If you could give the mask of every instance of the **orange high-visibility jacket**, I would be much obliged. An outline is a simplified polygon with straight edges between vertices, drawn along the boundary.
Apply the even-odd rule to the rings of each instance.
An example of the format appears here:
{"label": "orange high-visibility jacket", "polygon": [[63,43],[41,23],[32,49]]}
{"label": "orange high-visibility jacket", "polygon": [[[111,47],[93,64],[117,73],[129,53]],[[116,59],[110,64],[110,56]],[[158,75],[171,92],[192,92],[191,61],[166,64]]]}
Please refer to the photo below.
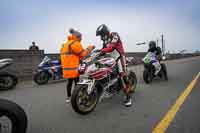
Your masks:
{"label": "orange high-visibility jacket", "polygon": [[63,78],[75,78],[79,77],[79,73],[78,70],[80,62],[80,60],[88,54],[92,50],[92,46],[90,46],[86,49],[83,49],[82,45],[78,39],[74,36],[73,35],[68,37],[68,41],[65,43],[64,44],[60,51],[61,61],[61,63],[63,71]]}

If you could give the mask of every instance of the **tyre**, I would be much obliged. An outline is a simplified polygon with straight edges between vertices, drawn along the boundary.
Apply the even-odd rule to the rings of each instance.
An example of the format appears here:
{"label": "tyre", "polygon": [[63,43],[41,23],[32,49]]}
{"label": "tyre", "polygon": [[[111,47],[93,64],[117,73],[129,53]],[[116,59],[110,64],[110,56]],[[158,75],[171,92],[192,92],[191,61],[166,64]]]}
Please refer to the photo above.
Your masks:
{"label": "tyre", "polygon": [[[26,133],[27,127],[27,116],[23,109],[20,106],[13,102],[7,100],[1,99],[0,100],[0,115],[1,119],[3,117],[8,118],[9,122],[10,121],[11,128],[10,131],[9,129],[10,133]],[[4,121],[2,122],[1,123],[1,132],[3,127],[2,125],[6,122]]]}
{"label": "tyre", "polygon": [[143,78],[144,82],[148,84],[152,82],[152,77],[150,72],[146,69],[144,69],[143,74]]}
{"label": "tyre", "polygon": [[1,73],[0,76],[0,90],[7,90],[12,89],[16,86],[18,82],[18,78],[14,75],[7,73]]}
{"label": "tyre", "polygon": [[162,70],[164,77],[165,80],[169,80],[168,79],[167,69],[165,64],[161,64]]}
{"label": "tyre", "polygon": [[137,84],[137,78],[135,73],[131,71],[130,71],[128,75],[129,83],[131,86],[130,91],[131,93],[135,93],[136,88]]}
{"label": "tyre", "polygon": [[87,85],[76,85],[76,86],[73,91],[71,98],[71,103],[72,107],[74,110],[76,112],[82,115],[84,115],[88,114],[94,110],[98,102],[99,98],[99,96],[97,88],[94,88],[92,92],[88,95],[87,90]]}
{"label": "tyre", "polygon": [[37,73],[34,75],[34,82],[38,84],[39,85],[47,84],[49,80],[50,76],[48,72],[42,71]]}

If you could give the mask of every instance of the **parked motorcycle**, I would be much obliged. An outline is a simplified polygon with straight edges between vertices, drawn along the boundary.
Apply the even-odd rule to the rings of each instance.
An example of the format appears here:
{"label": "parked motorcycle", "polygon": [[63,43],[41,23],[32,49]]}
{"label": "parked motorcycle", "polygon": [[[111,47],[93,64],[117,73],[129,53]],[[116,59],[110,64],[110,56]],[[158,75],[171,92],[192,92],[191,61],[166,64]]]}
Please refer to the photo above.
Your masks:
{"label": "parked motorcycle", "polygon": [[[161,68],[160,72],[156,75],[154,75],[156,69],[155,68],[153,64],[154,61],[155,63],[156,59],[155,54],[151,52],[148,52],[146,56],[143,58],[144,68],[143,74],[143,78],[145,82],[146,83],[148,84],[152,82],[153,78],[154,78],[158,77],[162,79],[163,77],[166,80],[168,80],[167,69],[165,64],[164,63],[160,63],[161,67]],[[165,57],[162,58],[165,60]]]}
{"label": "parked motorcycle", "polygon": [[13,102],[8,100],[2,99],[0,99],[0,133],[26,133],[27,127],[27,116],[23,109],[20,106]]}
{"label": "parked motorcycle", "polygon": [[[71,101],[72,106],[75,111],[76,112],[83,115],[87,114],[94,110],[98,102],[100,102],[104,97],[105,99],[105,94],[111,93],[112,94],[116,93],[120,91],[122,87],[122,85],[119,74],[116,60],[108,54],[101,55],[101,54],[98,50],[94,52],[89,56],[89,57],[84,60],[83,61],[79,68],[80,73],[82,73],[81,79],[77,84],[74,89],[72,94]],[[134,92],[136,87],[137,81],[136,75],[133,71],[129,70],[128,73],[128,81],[131,87],[131,90],[133,94]]]}
{"label": "parked motorcycle", "polygon": [[47,56],[45,56],[41,63],[38,66],[38,68],[34,76],[34,80],[38,85],[42,85],[48,83],[49,79],[56,80],[62,79],[62,69],[61,64],[59,60],[52,60]]}
{"label": "parked motorcycle", "polygon": [[7,90],[12,89],[16,86],[18,82],[18,78],[14,75],[8,72],[4,71],[4,67],[5,68],[9,66],[13,63],[13,59],[8,58],[6,59],[1,59],[0,62],[0,90]]}

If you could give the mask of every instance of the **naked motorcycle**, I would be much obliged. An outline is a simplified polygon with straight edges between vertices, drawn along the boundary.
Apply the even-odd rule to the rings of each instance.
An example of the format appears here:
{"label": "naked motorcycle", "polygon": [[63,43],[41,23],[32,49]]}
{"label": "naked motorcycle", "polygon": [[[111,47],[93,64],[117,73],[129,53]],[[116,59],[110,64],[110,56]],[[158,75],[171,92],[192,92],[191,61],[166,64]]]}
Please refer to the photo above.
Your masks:
{"label": "naked motorcycle", "polygon": [[[100,51],[96,51],[91,53],[89,57],[82,61],[82,64],[80,65],[79,70],[82,75],[80,80],[75,87],[72,94],[71,101],[72,106],[75,111],[76,112],[83,115],[87,114],[93,111],[98,103],[104,98],[106,93],[110,93],[113,94],[118,92],[122,90],[122,85],[119,74],[118,69],[117,62],[110,54],[106,54],[102,55]],[[129,70],[128,69],[127,76],[130,87],[131,92],[134,93],[136,88],[137,83],[137,79],[135,74],[133,71]]]}

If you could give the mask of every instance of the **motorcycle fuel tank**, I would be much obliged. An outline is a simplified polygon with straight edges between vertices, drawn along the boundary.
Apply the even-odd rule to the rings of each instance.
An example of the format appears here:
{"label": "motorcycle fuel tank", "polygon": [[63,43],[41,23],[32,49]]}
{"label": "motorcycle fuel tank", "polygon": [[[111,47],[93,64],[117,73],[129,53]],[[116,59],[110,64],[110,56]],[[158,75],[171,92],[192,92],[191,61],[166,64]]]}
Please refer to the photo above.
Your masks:
{"label": "motorcycle fuel tank", "polygon": [[111,66],[115,64],[117,62],[113,59],[115,58],[102,58],[104,59],[100,59],[99,62],[99,63],[103,64],[107,66]]}
{"label": "motorcycle fuel tank", "polygon": [[116,65],[116,61],[112,58],[105,58],[98,60],[98,61],[96,65],[94,64],[92,64],[92,65],[88,67],[87,72],[89,76],[96,79],[96,80],[100,80],[106,77],[107,77],[108,74],[112,72],[112,68]]}

